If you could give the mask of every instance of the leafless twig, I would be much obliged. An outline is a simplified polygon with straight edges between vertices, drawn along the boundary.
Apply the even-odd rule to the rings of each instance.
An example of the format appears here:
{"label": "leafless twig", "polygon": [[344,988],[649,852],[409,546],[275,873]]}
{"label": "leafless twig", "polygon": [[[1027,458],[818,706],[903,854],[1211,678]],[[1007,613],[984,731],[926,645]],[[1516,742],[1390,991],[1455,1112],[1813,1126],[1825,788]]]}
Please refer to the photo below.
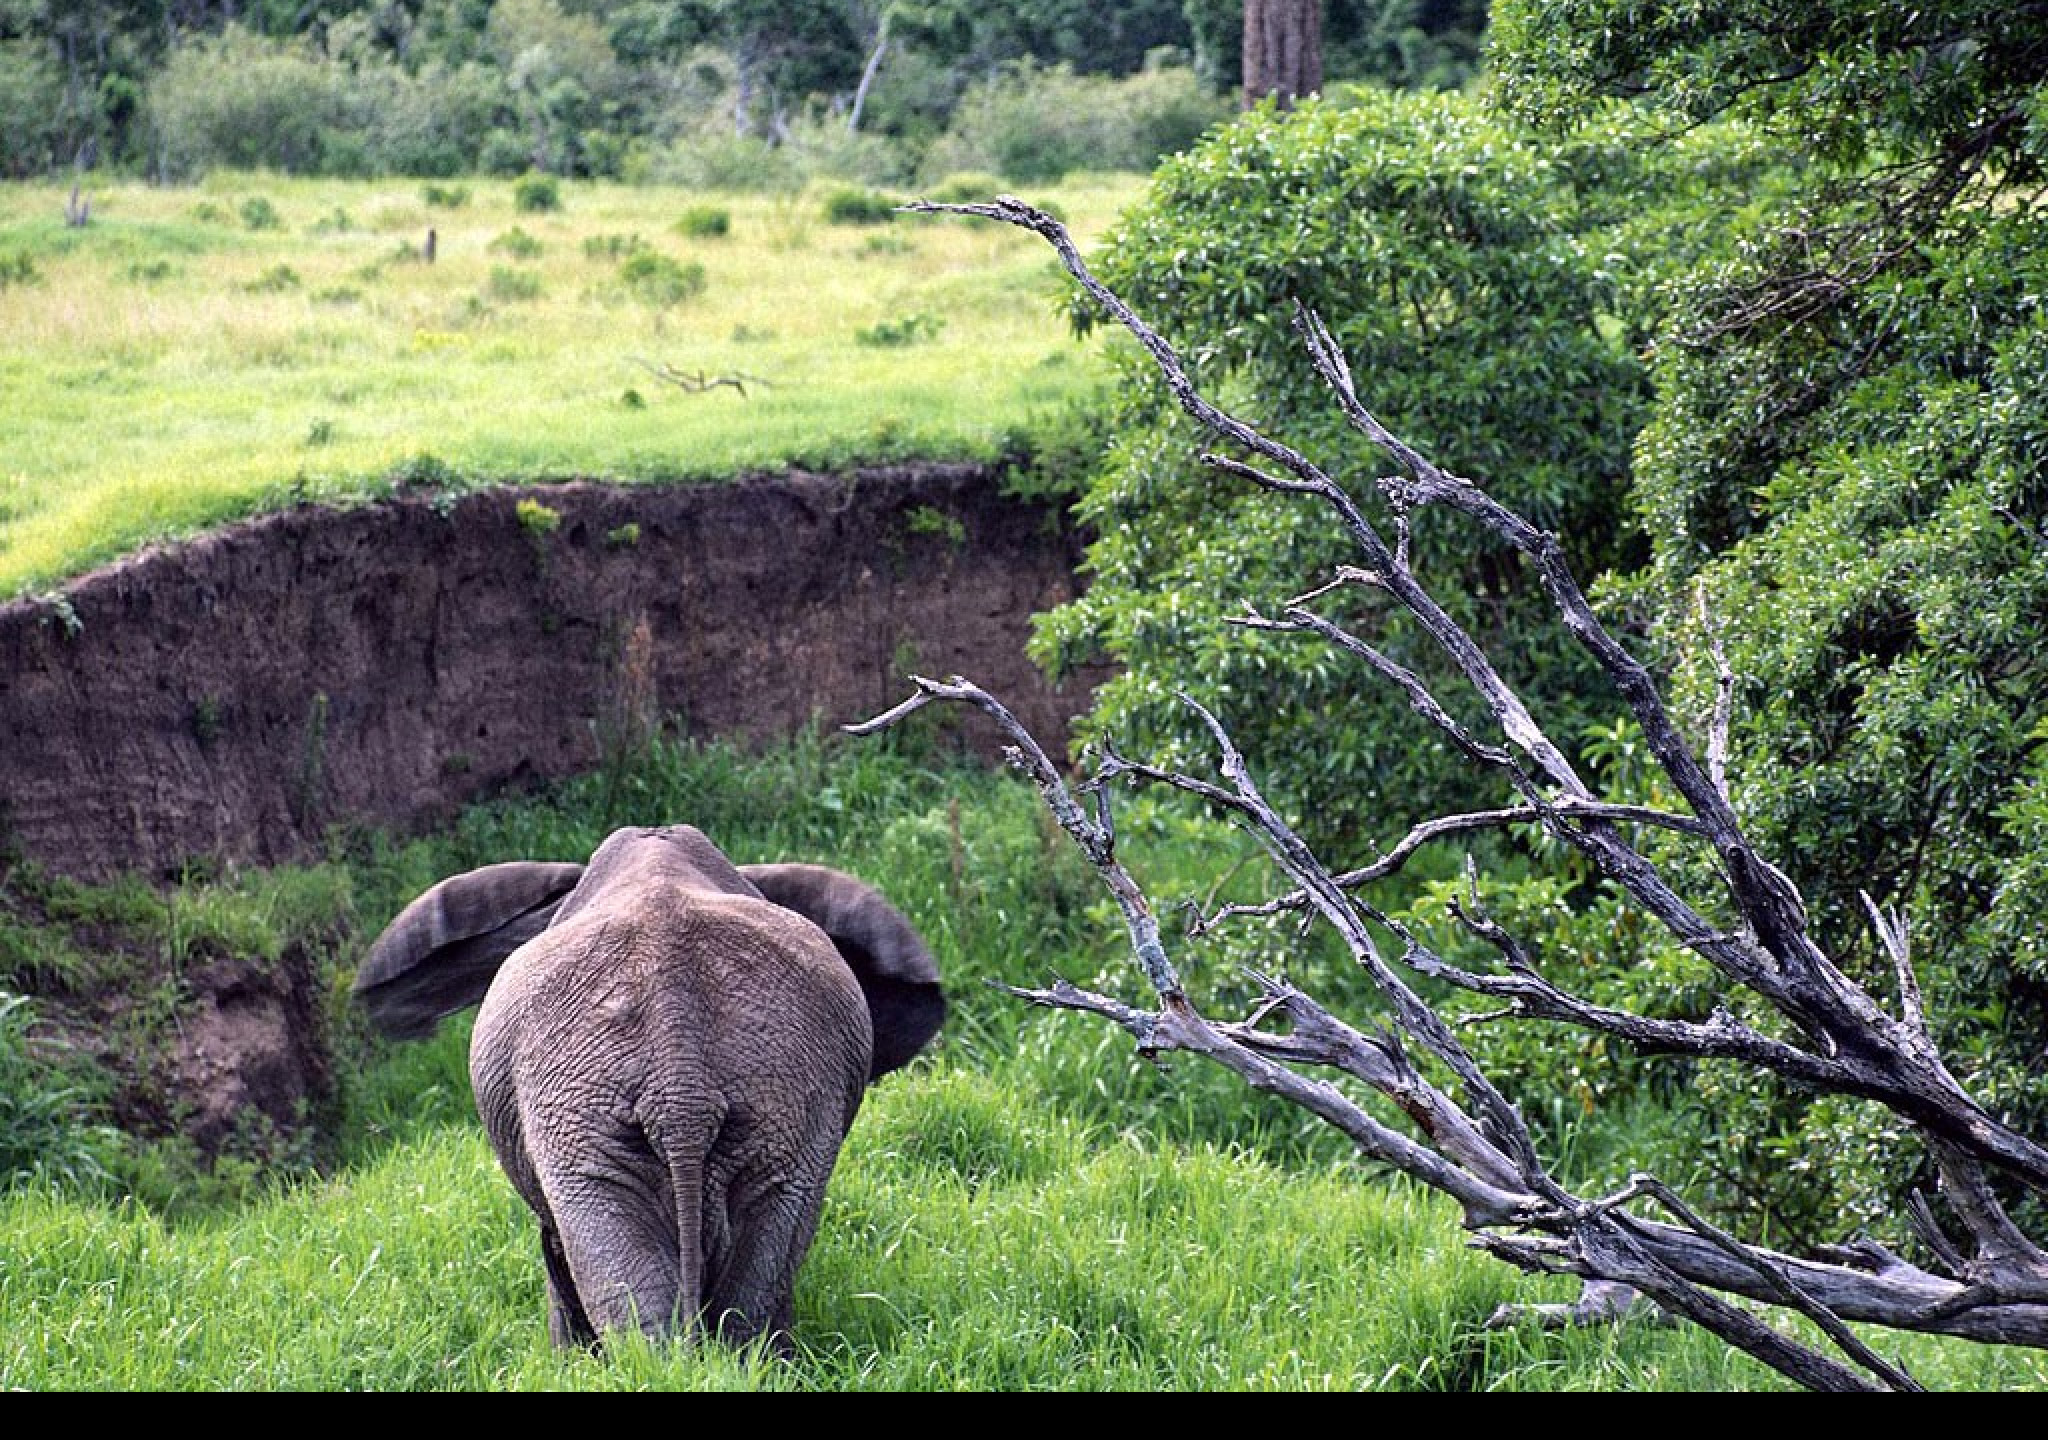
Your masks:
{"label": "leafless twig", "polygon": [[770,381],[743,373],[713,374],[703,371],[685,372],[666,362],[655,363],[638,357],[632,357],[632,362],[656,378],[689,394],[699,394],[722,388],[732,388],[743,398],[747,398],[747,387],[772,388]]}

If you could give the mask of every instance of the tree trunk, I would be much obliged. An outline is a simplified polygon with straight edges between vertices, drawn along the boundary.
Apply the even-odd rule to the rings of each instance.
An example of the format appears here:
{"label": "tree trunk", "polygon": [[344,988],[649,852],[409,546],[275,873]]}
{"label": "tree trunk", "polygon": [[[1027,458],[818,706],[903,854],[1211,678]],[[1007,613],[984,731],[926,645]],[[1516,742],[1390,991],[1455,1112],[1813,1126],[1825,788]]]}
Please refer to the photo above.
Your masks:
{"label": "tree trunk", "polygon": [[1297,98],[1319,93],[1323,80],[1321,33],[1321,0],[1245,0],[1242,56],[1243,106],[1248,110],[1270,96],[1281,109],[1290,109]]}

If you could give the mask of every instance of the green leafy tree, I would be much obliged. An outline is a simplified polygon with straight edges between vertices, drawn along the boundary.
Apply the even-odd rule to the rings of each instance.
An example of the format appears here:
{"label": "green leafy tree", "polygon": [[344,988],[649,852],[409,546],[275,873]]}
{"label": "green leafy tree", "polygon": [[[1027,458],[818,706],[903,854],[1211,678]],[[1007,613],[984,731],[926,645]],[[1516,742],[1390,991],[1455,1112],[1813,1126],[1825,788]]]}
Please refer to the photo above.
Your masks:
{"label": "green leafy tree", "polygon": [[[1297,300],[1327,316],[1386,422],[1558,532],[1584,574],[1631,562],[1638,545],[1622,506],[1631,440],[1647,413],[1648,382],[1617,319],[1617,263],[1606,232],[1634,210],[1652,177],[1625,133],[1591,135],[1566,148],[1545,147],[1466,99],[1362,92],[1352,104],[1254,111],[1166,165],[1098,257],[1104,280],[1191,351],[1198,377],[1304,451],[1370,460],[1301,358],[1288,319]],[[1171,693],[1189,686],[1220,709],[1313,834],[1334,838],[1384,828],[1384,816],[1455,808],[1474,799],[1472,775],[1392,692],[1380,692],[1312,647],[1237,634],[1214,617],[1284,601],[1344,558],[1299,506],[1217,475],[1194,462],[1202,441],[1136,355],[1123,355],[1107,454],[1080,502],[1095,533],[1088,593],[1040,622],[1037,653],[1057,665],[1104,653],[1125,667],[1100,693],[1092,726],[1189,760],[1208,743]],[[1535,695],[1567,702],[1585,677],[1585,659],[1547,623],[1531,579],[1514,559],[1434,514],[1418,516],[1411,542],[1429,573],[1458,575],[1464,614]],[[1358,619],[1400,663],[1427,669],[1429,644],[1390,615]]]}
{"label": "green leafy tree", "polygon": [[1149,53],[1162,47],[1190,48],[1193,40],[1179,0],[1139,0],[1108,7],[1091,0],[999,0],[995,3],[973,3],[969,0],[907,0],[895,7],[898,25],[905,38],[962,71],[965,79],[984,78],[1006,64],[1027,60],[1048,64],[1064,64],[1081,73],[1130,74],[1142,69]]}
{"label": "green leafy tree", "polygon": [[560,172],[577,168],[578,136],[608,120],[613,102],[622,97],[626,80],[603,27],[590,17],[568,13],[553,0],[499,0],[491,11],[486,33],[487,49],[500,66],[506,87],[515,100],[530,148],[527,159],[538,170]]}
{"label": "green leafy tree", "polygon": [[[1967,0],[1930,7],[1750,0],[1649,8],[1610,0],[1503,0],[1494,13],[1498,93],[1526,117],[1561,127],[1601,113],[1602,95],[1623,93],[1667,133],[1719,116],[1737,116],[1797,160],[1796,189],[1745,220],[1725,252],[1668,286],[1657,299],[1656,408],[1636,450],[1638,505],[1652,546],[1650,565],[1629,591],[1701,714],[1711,684],[1692,599],[1705,594],[1738,679],[1731,777],[1739,806],[1800,888],[1825,946],[1875,984],[1888,979],[1862,895],[1904,911],[1934,1024],[1963,1081],[2021,1129],[2048,1129],[2048,990],[2037,945],[2042,747],[2048,702],[2048,399],[2038,380],[2048,356],[2048,220],[2038,202],[2048,138],[2048,10]],[[1707,1071],[1696,1090],[1724,1127],[1727,1193],[1767,1208],[1781,1224],[1818,1230],[1894,1212],[1904,1175],[1889,1133],[1856,1107],[1821,1104]],[[1819,1149],[1833,1164],[1789,1165],[1785,1154]]]}

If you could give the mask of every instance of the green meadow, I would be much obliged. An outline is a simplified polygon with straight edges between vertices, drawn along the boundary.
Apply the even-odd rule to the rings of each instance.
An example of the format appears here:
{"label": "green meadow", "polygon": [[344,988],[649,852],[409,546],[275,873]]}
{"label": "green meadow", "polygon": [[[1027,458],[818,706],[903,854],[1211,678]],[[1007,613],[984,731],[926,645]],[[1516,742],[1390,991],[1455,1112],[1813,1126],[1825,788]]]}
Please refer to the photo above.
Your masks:
{"label": "green meadow", "polygon": [[[1033,1010],[992,987],[1063,976],[1137,998],[1111,906],[1021,779],[939,761],[912,737],[876,742],[806,739],[762,756],[719,745],[656,745],[628,775],[575,780],[543,796],[472,810],[445,834],[401,844],[361,836],[319,868],[217,878],[150,908],[123,891],[64,893],[80,934],[162,926],[165,946],[273,949],[294,938],[326,947],[341,1044],[338,1146],[320,1165],[205,1184],[113,1166],[129,1183],[104,1189],[32,1179],[0,1200],[0,1387],[17,1388],[1405,1389],[1773,1389],[1779,1381],[1698,1331],[1640,1323],[1560,1334],[1484,1327],[1499,1303],[1566,1298],[1566,1282],[1525,1277],[1469,1249],[1449,1203],[1356,1162],[1333,1136],[1196,1061],[1142,1062],[1121,1033],[1086,1018]],[[549,1349],[535,1224],[500,1173],[470,1107],[462,1021],[421,1045],[371,1043],[348,1021],[345,989],[355,957],[396,906],[445,873],[510,856],[577,858],[588,853],[620,805],[637,814],[691,817],[740,861],[807,856],[881,881],[933,944],[953,1006],[936,1049],[871,1092],[836,1171],[819,1237],[798,1285],[795,1359],[620,1340],[598,1357]],[[1142,806],[1126,814],[1125,855],[1161,897],[1257,884],[1241,835]],[[2048,1382],[2040,1355],[1886,1336],[1930,1385],[2035,1389]],[[1237,955],[1228,941],[1180,950],[1179,962],[1206,987],[1226,986]],[[49,934],[43,954],[76,940]]]}
{"label": "green meadow", "polygon": [[[0,188],[0,596],[43,586],[157,540],[305,499],[348,503],[409,480],[443,485],[582,476],[651,481],[706,480],[753,469],[891,459],[992,457],[1088,391],[1094,368],[1056,310],[1064,288],[1036,237],[966,220],[891,215],[875,196],[820,184],[792,194],[709,194],[591,182],[559,181],[551,208],[523,208],[518,181],[354,182],[219,173],[194,189],[117,183],[93,190],[90,224],[66,228],[64,187],[21,183]],[[1142,184],[1138,177],[1074,178],[1045,193],[1084,239],[1097,234]]]}

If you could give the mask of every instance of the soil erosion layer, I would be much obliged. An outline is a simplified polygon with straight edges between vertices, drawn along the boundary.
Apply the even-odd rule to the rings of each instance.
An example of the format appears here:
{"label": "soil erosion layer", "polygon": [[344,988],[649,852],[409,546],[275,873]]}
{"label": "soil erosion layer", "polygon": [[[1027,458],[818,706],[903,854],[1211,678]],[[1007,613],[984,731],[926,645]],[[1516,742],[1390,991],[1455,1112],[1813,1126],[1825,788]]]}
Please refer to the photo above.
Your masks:
{"label": "soil erosion layer", "polygon": [[337,823],[415,830],[494,790],[590,768],[668,715],[692,734],[766,738],[871,715],[906,695],[905,670],[968,674],[1009,701],[1048,743],[1063,743],[1067,719],[1087,703],[1086,681],[1056,692],[1022,656],[1031,614],[1070,597],[1079,544],[1056,512],[1002,496],[998,476],[983,467],[920,465],[829,476],[788,474],[685,489],[574,484],[453,496],[417,495],[342,511],[306,506],[143,554],[47,596],[0,605],[0,839],[49,869],[91,878],[129,869],[169,877],[197,858],[262,865],[312,855]]}

